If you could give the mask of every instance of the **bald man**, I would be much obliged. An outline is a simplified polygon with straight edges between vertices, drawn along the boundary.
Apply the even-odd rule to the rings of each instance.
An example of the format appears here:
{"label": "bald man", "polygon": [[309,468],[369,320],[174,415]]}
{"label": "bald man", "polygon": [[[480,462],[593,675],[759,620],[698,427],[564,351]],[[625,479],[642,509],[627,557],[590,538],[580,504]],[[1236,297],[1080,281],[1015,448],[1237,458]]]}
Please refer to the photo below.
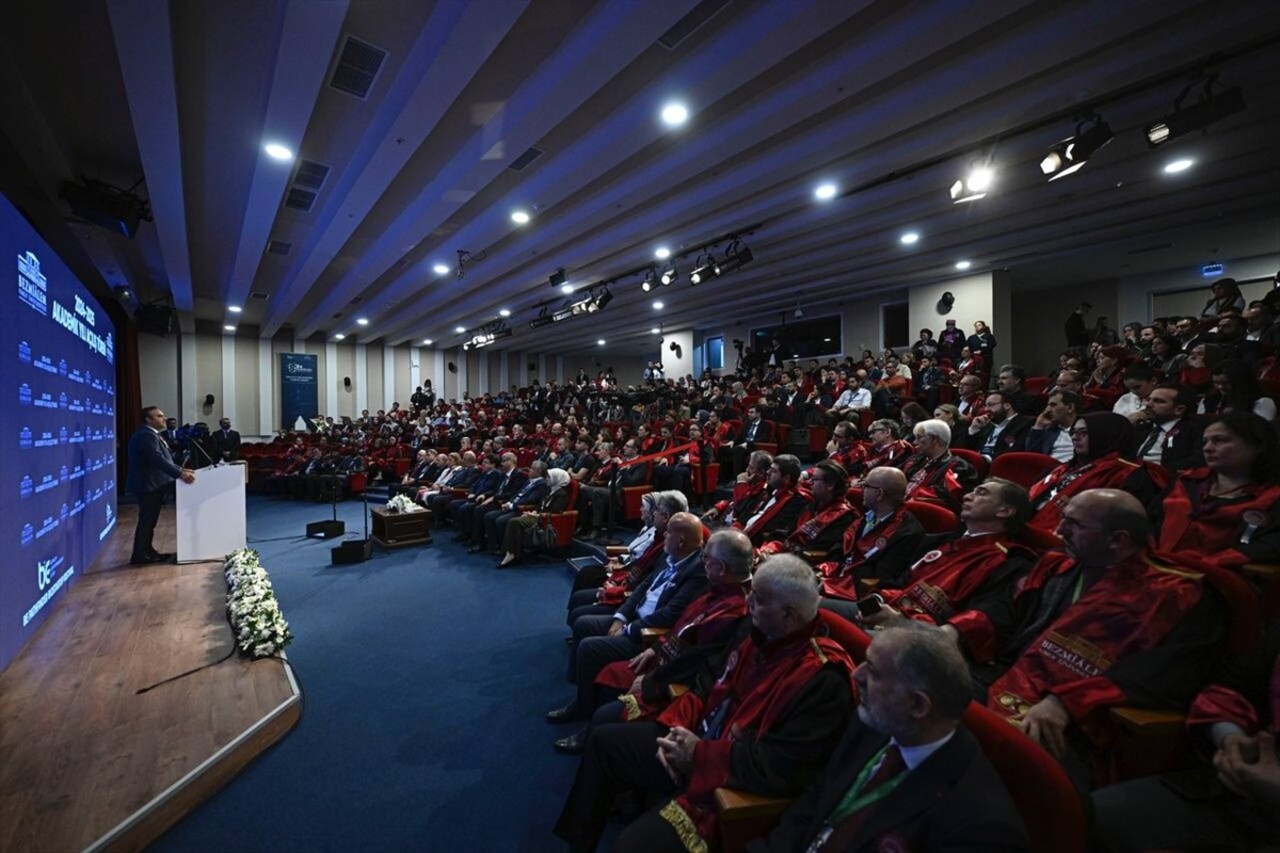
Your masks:
{"label": "bald man", "polygon": [[1146,547],[1151,525],[1143,505],[1133,496],[1120,490],[1096,489],[1079,493],[1067,505],[1057,531],[1067,551],[1045,553],[1022,582],[994,600],[973,606],[990,625],[990,644],[985,648],[970,635],[967,646],[978,661],[992,657],[990,672],[999,673],[987,692],[987,707],[1019,726],[1053,755],[1083,791],[1110,781],[1095,770],[1105,758],[1109,706],[1126,705],[1159,709],[1185,709],[1206,681],[1221,652],[1227,616],[1223,601],[1203,574],[1152,556]]}
{"label": "bald man", "polygon": [[703,562],[703,526],[697,517],[687,512],[678,512],[669,519],[664,536],[665,566],[652,572],[627,598],[613,615],[582,616],[573,623],[574,636],[570,651],[570,680],[579,687],[574,701],[547,714],[548,722],[560,723],[588,717],[593,709],[593,683],[600,670],[611,662],[632,659],[643,650],[641,631],[645,628],[671,628],[685,608],[705,591],[708,581]]}
{"label": "bald man", "polygon": [[896,589],[904,585],[908,570],[925,540],[926,532],[918,520],[904,508],[907,480],[900,469],[885,466],[872,469],[863,481],[863,514],[846,529],[842,545],[844,554],[840,560],[824,562],[817,567],[822,577],[822,606],[848,618],[856,618],[855,601],[866,591],[859,588],[860,582],[868,578],[878,578],[883,589]]}

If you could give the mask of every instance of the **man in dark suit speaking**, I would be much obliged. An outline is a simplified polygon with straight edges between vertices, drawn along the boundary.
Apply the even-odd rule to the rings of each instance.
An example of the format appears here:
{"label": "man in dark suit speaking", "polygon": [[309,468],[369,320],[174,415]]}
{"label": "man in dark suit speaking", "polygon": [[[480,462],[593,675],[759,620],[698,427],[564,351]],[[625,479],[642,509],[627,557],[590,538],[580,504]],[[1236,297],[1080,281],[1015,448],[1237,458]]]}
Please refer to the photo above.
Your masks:
{"label": "man in dark suit speaking", "polygon": [[141,414],[143,423],[131,437],[128,446],[128,477],[126,491],[135,495],[140,505],[130,564],[139,565],[170,561],[175,556],[157,553],[152,546],[153,533],[165,496],[177,478],[191,484],[195,479],[194,471],[176,465],[168,446],[161,435],[166,423],[166,416],[158,406],[143,408]]}

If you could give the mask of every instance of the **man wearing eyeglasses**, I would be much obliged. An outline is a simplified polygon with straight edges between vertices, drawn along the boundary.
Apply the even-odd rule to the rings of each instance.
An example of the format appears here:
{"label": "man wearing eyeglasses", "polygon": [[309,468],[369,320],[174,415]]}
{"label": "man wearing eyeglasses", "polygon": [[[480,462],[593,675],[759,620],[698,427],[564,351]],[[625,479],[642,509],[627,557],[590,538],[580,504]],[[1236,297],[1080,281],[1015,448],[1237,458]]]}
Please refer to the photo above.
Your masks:
{"label": "man wearing eyeglasses", "polygon": [[1185,710],[1219,659],[1227,618],[1224,602],[1204,575],[1153,557],[1147,548],[1151,522],[1140,500],[1121,490],[1095,489],[1079,493],[1067,506],[1057,531],[1067,551],[1045,553],[1016,589],[974,606],[978,619],[990,623],[992,656],[984,661],[983,648],[967,644],[980,668],[975,674],[980,682],[990,682],[986,706],[1015,724],[1056,758],[1079,788],[1086,791],[1110,781],[1105,774],[1105,749],[1110,737],[1107,709],[1122,704],[1155,709]]}

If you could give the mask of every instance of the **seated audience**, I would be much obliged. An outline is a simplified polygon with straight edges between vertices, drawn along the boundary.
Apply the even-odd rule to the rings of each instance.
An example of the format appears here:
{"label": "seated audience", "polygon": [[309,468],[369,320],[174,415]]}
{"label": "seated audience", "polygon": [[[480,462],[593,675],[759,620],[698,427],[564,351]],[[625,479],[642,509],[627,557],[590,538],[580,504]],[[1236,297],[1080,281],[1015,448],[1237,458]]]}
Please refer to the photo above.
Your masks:
{"label": "seated audience", "polygon": [[837,463],[828,459],[820,462],[813,468],[808,483],[810,495],[806,505],[801,512],[791,533],[784,539],[773,539],[762,544],[759,551],[762,556],[785,552],[798,556],[815,565],[828,559],[832,552],[839,550],[846,531],[858,515],[847,499],[848,473]]}
{"label": "seated audience", "polygon": [[751,454],[746,471],[738,476],[733,487],[732,497],[717,503],[702,515],[703,523],[730,526],[737,520],[751,517],[767,497],[767,490],[769,470],[774,458],[769,452],[756,450]]}
{"label": "seated audience", "polygon": [[[502,557],[497,567],[505,569],[520,563],[526,554],[526,542],[531,540],[534,529],[547,523],[546,515],[563,512],[568,508],[570,478],[567,472],[558,468],[546,470],[544,463],[535,462],[532,471],[533,475],[526,487],[530,494],[529,501],[534,495],[541,494],[534,510],[519,510],[525,498],[521,497],[509,504],[511,517],[504,523],[493,523],[498,534],[493,538],[502,540]],[[545,478],[540,472],[545,471]]]}
{"label": "seated audience", "polygon": [[1280,456],[1276,433],[1265,420],[1248,411],[1225,414],[1203,429],[1203,453],[1207,467],[1180,471],[1159,505],[1159,549],[1171,552],[1186,550],[1235,563],[1253,562],[1280,565]]}
{"label": "seated audience", "polygon": [[1017,725],[1058,760],[1080,790],[1086,791],[1109,779],[1106,749],[1109,737],[1107,709],[1119,705],[1172,709],[1185,708],[1206,680],[1221,651],[1227,614],[1221,598],[1201,574],[1153,558],[1146,546],[1152,529],[1145,509],[1135,497],[1119,490],[1097,489],[1078,494],[1066,507],[1058,530],[1067,550],[1046,553],[1016,587],[975,605],[975,621],[989,620],[989,643],[981,642],[982,629],[969,632],[967,645],[978,662],[993,661],[976,676],[988,684],[986,707]]}
{"label": "seated audience", "polygon": [[1219,415],[1231,412],[1252,412],[1267,421],[1276,421],[1276,403],[1269,397],[1264,396],[1252,369],[1238,361],[1222,361],[1212,371],[1212,390],[1201,400],[1197,410],[1199,414]]}
{"label": "seated audience", "polygon": [[906,479],[900,470],[883,466],[869,473],[862,486],[863,516],[853,521],[845,531],[840,560],[824,562],[818,566],[822,586],[823,606],[828,606],[827,600],[856,601],[863,593],[862,582],[875,577],[879,583],[878,588],[897,588],[903,585],[909,567],[924,541],[926,533],[919,521],[905,509]]}
{"label": "seated audience", "polygon": [[613,849],[621,851],[675,851],[715,843],[717,831],[714,790],[725,785],[754,793],[775,796],[796,796],[820,774],[853,715],[852,663],[844,649],[823,635],[811,567],[787,554],[766,559],[754,577],[750,601],[753,629],[706,696],[690,691],[672,702],[655,720],[597,726],[591,734],[572,787],[554,830],[575,851],[594,851],[618,795],[629,790],[665,797],[665,803],[641,816],[623,831]]}
{"label": "seated audience", "polygon": [[790,805],[769,837],[749,844],[750,853],[800,853],[804,851],[942,851],[946,850],[1029,851],[1025,827],[1002,781],[961,720],[969,704],[968,673],[963,658],[942,631],[916,622],[876,632],[865,661],[855,673],[860,699],[857,714],[818,780]]}
{"label": "seated audience", "polygon": [[1037,417],[1028,434],[1025,447],[1026,451],[1048,455],[1061,462],[1067,462],[1075,455],[1069,431],[1081,414],[1081,397],[1072,391],[1054,391],[1049,395],[1046,407]]}
{"label": "seated audience", "polygon": [[902,462],[915,450],[910,443],[900,438],[900,428],[898,422],[888,419],[881,419],[873,422],[868,429],[870,443],[863,457],[854,463],[854,467],[849,472],[856,477],[865,477],[870,470],[883,466],[901,467]]}
{"label": "seated audience", "polygon": [[968,426],[964,446],[976,451],[989,461],[1004,453],[1025,451],[1027,437],[1034,421],[1032,417],[1018,413],[1012,398],[1003,391],[992,391],[986,398],[986,411],[972,420]]}
{"label": "seated audience", "polygon": [[1202,466],[1204,462],[1201,450],[1201,428],[1193,418],[1195,401],[1194,393],[1187,386],[1172,384],[1159,384],[1149,394],[1143,408],[1143,415],[1137,418],[1136,451],[1128,456],[1137,461],[1157,464],[1170,471],[1176,471]]}
{"label": "seated audience", "polygon": [[943,505],[958,513],[963,495],[978,482],[977,473],[969,463],[950,452],[951,429],[944,421],[931,419],[915,425],[914,430],[917,452],[904,461],[902,469],[907,479],[907,499],[932,501]]}
{"label": "seated audience", "polygon": [[1155,371],[1143,365],[1134,365],[1124,370],[1122,383],[1127,392],[1117,399],[1112,408],[1112,412],[1134,420],[1137,413],[1141,412],[1150,393],[1156,386],[1158,379]]}
{"label": "seated audience", "polygon": [[780,454],[774,458],[769,470],[767,485],[768,491],[767,496],[753,514],[734,522],[733,526],[744,531],[756,546],[768,540],[788,537],[796,525],[796,521],[807,504],[797,488],[801,471],[799,458],[789,454]]}

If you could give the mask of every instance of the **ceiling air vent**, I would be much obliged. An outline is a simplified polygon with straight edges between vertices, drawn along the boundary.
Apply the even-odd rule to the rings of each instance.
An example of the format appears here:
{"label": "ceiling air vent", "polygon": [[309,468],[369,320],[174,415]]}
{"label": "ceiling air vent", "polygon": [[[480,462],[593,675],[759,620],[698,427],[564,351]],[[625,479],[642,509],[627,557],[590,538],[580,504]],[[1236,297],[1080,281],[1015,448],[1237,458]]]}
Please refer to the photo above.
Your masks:
{"label": "ceiling air vent", "polygon": [[658,42],[669,50],[673,50],[729,2],[727,0],[704,0],[658,38]]}
{"label": "ceiling air vent", "polygon": [[307,160],[300,160],[296,173],[293,180],[294,185],[318,192],[323,185],[330,171],[330,167],[326,165]]}
{"label": "ceiling air vent", "polygon": [[261,300],[265,301],[269,298],[269,294],[265,292],[250,292],[249,298],[255,300]]}
{"label": "ceiling air vent", "polygon": [[289,190],[285,200],[285,207],[296,210],[307,212],[311,210],[315,203],[317,198],[317,193],[297,187],[291,187]]}
{"label": "ceiling air vent", "polygon": [[292,243],[278,240],[271,240],[268,245],[267,253],[277,255],[288,255],[292,248]]}
{"label": "ceiling air vent", "polygon": [[544,150],[534,147],[530,147],[510,164],[509,169],[519,172],[523,170],[544,153]]}
{"label": "ceiling air vent", "polygon": [[363,99],[367,97],[387,56],[387,52],[348,35],[341,49],[330,83],[331,87]]}

